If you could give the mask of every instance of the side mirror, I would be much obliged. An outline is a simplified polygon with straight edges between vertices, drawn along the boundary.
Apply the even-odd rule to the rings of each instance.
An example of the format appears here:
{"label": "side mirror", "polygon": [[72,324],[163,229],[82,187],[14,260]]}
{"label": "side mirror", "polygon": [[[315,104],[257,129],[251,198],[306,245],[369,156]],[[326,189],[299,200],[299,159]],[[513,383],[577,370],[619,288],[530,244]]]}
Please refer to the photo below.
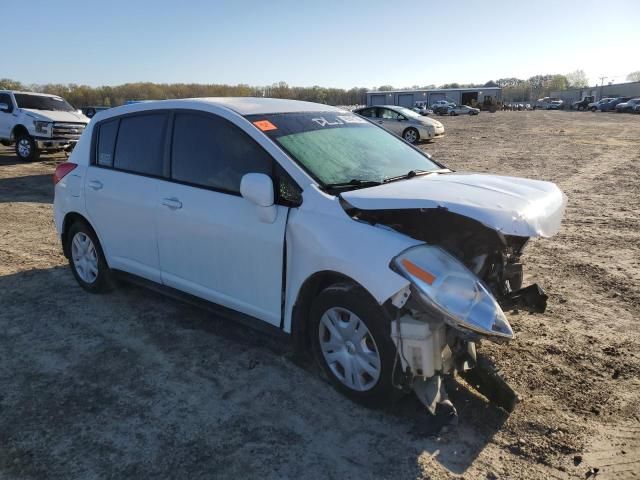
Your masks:
{"label": "side mirror", "polygon": [[6,103],[0,103],[0,111],[5,112],[9,112],[9,105]]}
{"label": "side mirror", "polygon": [[240,192],[243,198],[256,205],[260,221],[267,223],[272,223],[276,220],[277,210],[274,201],[274,189],[272,179],[267,175],[260,173],[248,173],[242,177],[240,185]]}

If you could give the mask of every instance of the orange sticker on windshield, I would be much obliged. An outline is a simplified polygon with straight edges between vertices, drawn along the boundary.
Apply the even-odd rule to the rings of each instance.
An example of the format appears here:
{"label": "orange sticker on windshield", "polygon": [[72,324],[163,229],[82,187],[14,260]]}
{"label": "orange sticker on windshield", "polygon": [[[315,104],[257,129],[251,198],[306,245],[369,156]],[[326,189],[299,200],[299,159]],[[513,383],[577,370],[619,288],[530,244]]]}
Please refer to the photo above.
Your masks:
{"label": "orange sticker on windshield", "polygon": [[257,121],[253,122],[254,125],[262,131],[268,131],[277,129],[277,127],[269,121],[267,120],[260,120],[262,121]]}

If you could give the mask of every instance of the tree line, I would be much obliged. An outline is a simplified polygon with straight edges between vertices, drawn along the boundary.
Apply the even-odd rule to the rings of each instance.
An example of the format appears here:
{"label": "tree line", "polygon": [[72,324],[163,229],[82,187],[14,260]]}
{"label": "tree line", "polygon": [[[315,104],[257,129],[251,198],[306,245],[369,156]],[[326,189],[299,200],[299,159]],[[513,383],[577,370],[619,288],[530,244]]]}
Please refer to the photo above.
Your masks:
{"label": "tree line", "polygon": [[0,89],[33,91],[61,96],[76,107],[95,106],[119,106],[130,100],[151,100],[208,97],[246,96],[280,98],[302,100],[333,105],[352,105],[365,104],[367,88],[356,87],[349,89],[327,88],[318,86],[308,87],[295,87],[283,82],[264,87],[257,87],[244,84],[233,85],[219,84],[161,84],[149,82],[129,83],[123,85],[94,87],[74,84],[36,84],[26,85],[10,79],[0,79]]}

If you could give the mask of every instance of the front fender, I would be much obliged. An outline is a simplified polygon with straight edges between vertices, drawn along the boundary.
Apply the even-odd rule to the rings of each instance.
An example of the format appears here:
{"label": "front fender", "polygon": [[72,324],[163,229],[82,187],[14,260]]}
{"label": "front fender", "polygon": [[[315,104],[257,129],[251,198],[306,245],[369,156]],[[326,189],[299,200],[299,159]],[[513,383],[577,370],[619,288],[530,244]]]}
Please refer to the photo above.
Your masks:
{"label": "front fender", "polygon": [[331,271],[354,280],[367,290],[378,303],[382,304],[396,293],[409,285],[407,280],[390,269],[389,264],[394,257],[407,248],[424,243],[387,228],[368,224],[351,219],[339,205],[336,198],[335,204],[326,211],[300,208],[291,212],[286,232],[287,254],[286,290],[284,328],[285,332],[291,332],[292,310],[301,289],[306,280],[318,272]]}

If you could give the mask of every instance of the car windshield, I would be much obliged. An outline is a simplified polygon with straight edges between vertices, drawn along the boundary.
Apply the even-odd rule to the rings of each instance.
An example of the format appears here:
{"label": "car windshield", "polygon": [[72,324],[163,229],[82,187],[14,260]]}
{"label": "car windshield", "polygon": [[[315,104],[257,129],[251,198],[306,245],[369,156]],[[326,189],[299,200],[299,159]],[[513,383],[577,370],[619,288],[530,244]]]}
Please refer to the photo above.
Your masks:
{"label": "car windshield", "polygon": [[15,99],[19,108],[39,110],[62,111],[74,111],[73,107],[63,99],[59,97],[52,97],[40,95],[24,94],[14,94]]}
{"label": "car windshield", "polygon": [[382,182],[391,178],[406,175],[410,172],[428,172],[441,170],[443,167],[401,139],[376,126],[363,118],[346,112],[317,112],[315,113],[296,113],[253,115],[246,117],[257,127],[282,148],[323,187],[341,185],[345,188],[356,188]]}

